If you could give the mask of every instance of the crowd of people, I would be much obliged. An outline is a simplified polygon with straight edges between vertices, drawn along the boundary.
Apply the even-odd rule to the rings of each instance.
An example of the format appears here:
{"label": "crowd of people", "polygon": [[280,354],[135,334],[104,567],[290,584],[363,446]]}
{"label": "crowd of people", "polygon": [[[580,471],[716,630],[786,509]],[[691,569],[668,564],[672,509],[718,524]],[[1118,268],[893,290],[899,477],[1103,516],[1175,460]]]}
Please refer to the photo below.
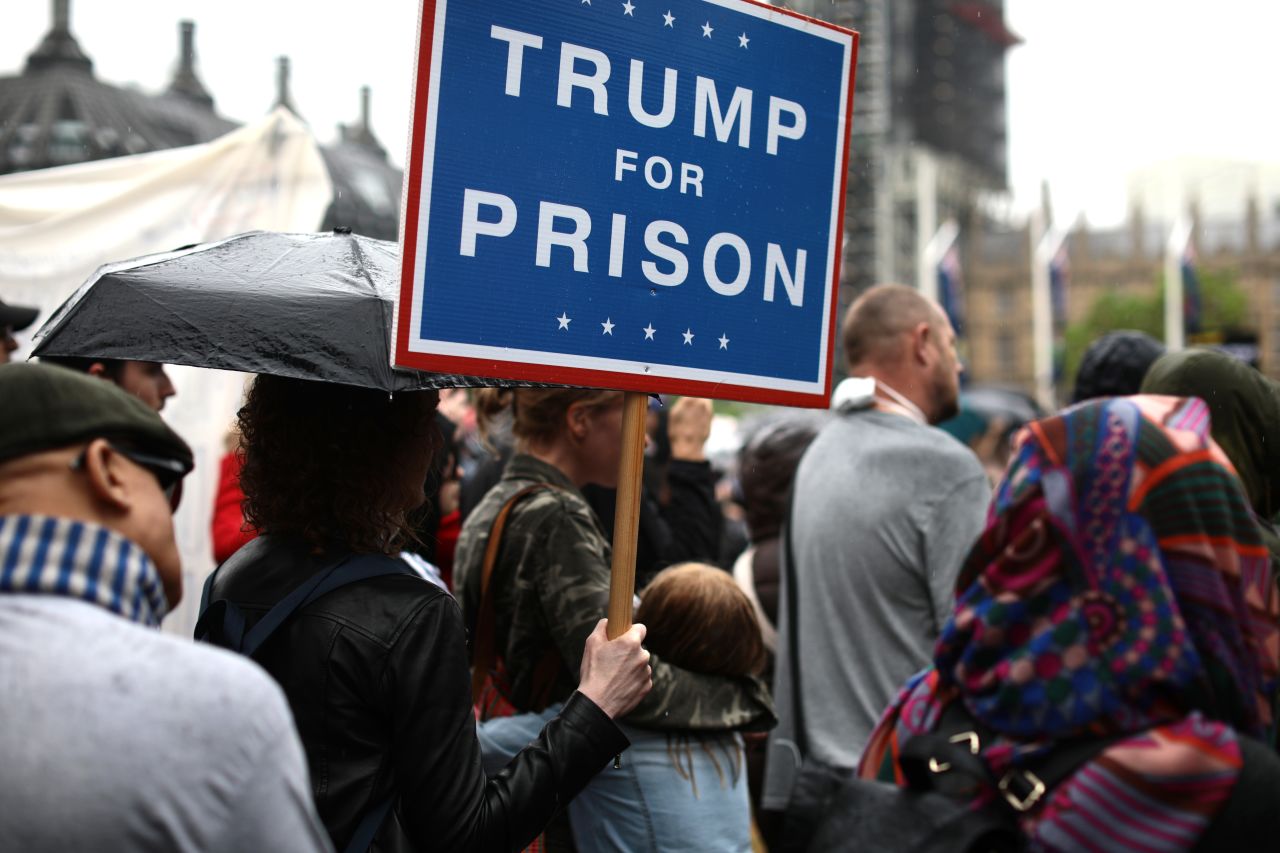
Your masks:
{"label": "crowd of people", "polygon": [[[0,302],[0,672],[6,723],[0,730],[0,850],[756,850],[1270,850],[1280,833],[1275,717],[1280,659],[1280,535],[1280,387],[1250,366],[1207,348],[1170,353],[1137,332],[1104,336],[1085,354],[1071,407],[999,432],[1000,469],[936,427],[960,411],[962,367],[947,315],[912,288],[884,284],[864,292],[842,319],[845,372],[828,412],[769,417],[745,439],[730,490],[705,454],[712,403],[692,398],[650,407],[636,570],[634,625],[614,640],[605,631],[624,394],[607,390],[540,388],[395,393],[267,375],[253,378],[226,448],[212,533],[219,565],[202,591],[184,590],[172,519],[195,454],[158,414],[174,390],[161,364],[81,358],[5,365],[36,312]],[[154,630],[183,595],[203,597],[196,643]]]}

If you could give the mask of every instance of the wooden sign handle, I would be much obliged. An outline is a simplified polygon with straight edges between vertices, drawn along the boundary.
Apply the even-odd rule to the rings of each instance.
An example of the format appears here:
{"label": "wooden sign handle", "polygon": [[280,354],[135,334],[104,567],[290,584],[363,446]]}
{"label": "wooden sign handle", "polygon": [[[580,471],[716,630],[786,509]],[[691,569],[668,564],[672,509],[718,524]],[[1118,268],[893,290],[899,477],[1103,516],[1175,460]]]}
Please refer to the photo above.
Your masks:
{"label": "wooden sign handle", "polygon": [[615,639],[630,629],[632,622],[636,559],[648,395],[636,392],[625,392],[622,434],[622,451],[620,459],[612,553],[612,563],[607,632],[608,639]]}

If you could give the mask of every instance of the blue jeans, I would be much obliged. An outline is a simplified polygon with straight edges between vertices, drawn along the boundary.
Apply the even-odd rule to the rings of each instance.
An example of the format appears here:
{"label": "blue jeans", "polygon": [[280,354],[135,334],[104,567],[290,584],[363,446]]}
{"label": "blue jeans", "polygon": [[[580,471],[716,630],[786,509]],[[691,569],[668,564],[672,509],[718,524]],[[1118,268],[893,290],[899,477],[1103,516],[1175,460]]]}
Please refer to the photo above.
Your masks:
{"label": "blue jeans", "polygon": [[[741,736],[731,733],[698,736],[660,733],[619,724],[632,744],[622,757],[620,770],[609,764],[568,806],[575,843],[579,850],[606,853],[642,853],[687,850],[745,853],[750,852],[749,803]],[[559,712],[558,704],[542,712],[492,720],[477,726],[486,774],[495,775]]]}

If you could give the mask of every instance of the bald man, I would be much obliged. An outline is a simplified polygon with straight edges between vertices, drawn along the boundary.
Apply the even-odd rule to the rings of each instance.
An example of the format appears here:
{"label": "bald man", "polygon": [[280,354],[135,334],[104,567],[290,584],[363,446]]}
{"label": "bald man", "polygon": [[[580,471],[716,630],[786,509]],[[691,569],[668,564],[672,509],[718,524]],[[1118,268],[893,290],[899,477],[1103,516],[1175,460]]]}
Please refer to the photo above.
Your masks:
{"label": "bald man", "polygon": [[[801,758],[848,770],[854,767],[877,719],[908,678],[929,663],[935,639],[952,609],[955,580],[965,555],[981,531],[990,494],[983,468],[970,450],[933,426],[957,413],[960,366],[951,324],[938,306],[907,286],[883,285],[870,289],[849,308],[842,330],[850,377],[837,387],[833,402],[836,413],[805,453],[797,470],[789,532],[794,571],[784,572],[774,693],[781,722],[770,740],[764,799],[765,809],[786,811]],[[798,662],[800,714],[793,699],[793,659]],[[797,716],[803,719],[804,737],[796,738]]]}

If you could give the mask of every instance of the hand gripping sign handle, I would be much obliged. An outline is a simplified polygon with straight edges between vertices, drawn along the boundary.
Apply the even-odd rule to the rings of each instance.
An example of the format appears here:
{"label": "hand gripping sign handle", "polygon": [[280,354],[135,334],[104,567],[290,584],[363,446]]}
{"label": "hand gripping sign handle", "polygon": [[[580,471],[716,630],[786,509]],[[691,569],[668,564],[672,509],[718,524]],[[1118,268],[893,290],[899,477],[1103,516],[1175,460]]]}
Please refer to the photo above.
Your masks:
{"label": "hand gripping sign handle", "polygon": [[636,558],[648,395],[636,392],[625,392],[622,434],[622,451],[620,460],[612,554],[612,565],[607,632],[608,639],[614,639],[629,630],[632,624]]}

